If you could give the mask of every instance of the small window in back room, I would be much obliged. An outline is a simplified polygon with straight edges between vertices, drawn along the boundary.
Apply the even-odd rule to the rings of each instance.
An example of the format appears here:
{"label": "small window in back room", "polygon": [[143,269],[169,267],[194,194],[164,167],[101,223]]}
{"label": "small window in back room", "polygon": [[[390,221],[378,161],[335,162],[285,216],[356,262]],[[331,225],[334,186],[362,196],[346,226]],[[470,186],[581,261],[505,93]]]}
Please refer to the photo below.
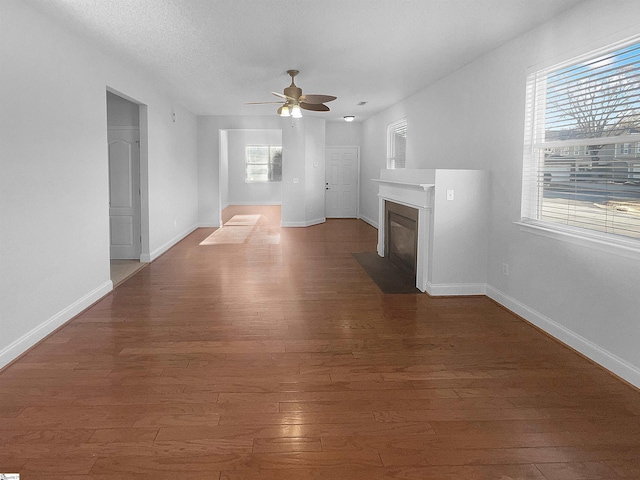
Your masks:
{"label": "small window in back room", "polygon": [[405,117],[388,125],[387,132],[387,169],[396,169],[405,168],[406,149],[407,127],[407,121]]}
{"label": "small window in back room", "polygon": [[245,182],[249,183],[280,182],[282,179],[282,146],[256,145],[246,145],[245,166]]}

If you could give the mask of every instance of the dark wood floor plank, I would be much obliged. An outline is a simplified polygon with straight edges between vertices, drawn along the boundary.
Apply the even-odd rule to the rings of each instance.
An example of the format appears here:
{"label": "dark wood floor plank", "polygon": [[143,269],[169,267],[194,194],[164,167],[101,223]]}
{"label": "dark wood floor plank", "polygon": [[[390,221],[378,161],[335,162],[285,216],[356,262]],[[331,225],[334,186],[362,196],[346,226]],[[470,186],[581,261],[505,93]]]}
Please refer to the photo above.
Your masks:
{"label": "dark wood floor plank", "polygon": [[[276,207],[261,207],[253,243],[200,245],[214,230],[200,228],[0,373],[0,470],[18,472],[30,479],[84,480],[189,478],[193,480],[451,480],[456,479],[583,480],[640,478],[640,393],[484,297],[432,298],[423,294],[383,295],[351,254],[376,251],[376,230],[359,220],[341,219],[307,228],[279,229]],[[237,207],[224,213],[250,214],[252,207]],[[263,243],[269,235],[280,234],[279,244]]]}
{"label": "dark wood floor plank", "polygon": [[219,480],[367,480],[492,480],[546,480],[541,472],[533,465],[512,465],[490,466],[446,466],[383,468],[362,467],[340,468],[272,469],[274,470],[244,469],[232,471],[223,471]]}
{"label": "dark wood floor plank", "polygon": [[620,478],[615,471],[602,462],[586,462],[574,463],[567,462],[563,463],[550,463],[538,464],[537,467],[544,475],[547,480],[608,480]]}

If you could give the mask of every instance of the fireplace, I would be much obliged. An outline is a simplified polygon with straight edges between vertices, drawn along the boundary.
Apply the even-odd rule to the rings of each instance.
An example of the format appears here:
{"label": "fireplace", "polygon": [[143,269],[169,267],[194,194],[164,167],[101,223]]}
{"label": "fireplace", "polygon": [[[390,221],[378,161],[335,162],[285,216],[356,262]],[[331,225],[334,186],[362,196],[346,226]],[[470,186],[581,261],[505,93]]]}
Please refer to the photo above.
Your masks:
{"label": "fireplace", "polygon": [[418,233],[418,210],[408,206],[389,201],[385,201],[385,216],[386,222],[384,247],[385,249],[385,257],[406,272],[415,277],[416,273],[417,259]]}
{"label": "fireplace", "polygon": [[430,242],[432,194],[436,170],[396,169],[398,170],[381,170],[381,179],[374,179],[379,185],[378,255],[388,259],[415,277],[416,288],[425,293],[427,287],[427,280]]}

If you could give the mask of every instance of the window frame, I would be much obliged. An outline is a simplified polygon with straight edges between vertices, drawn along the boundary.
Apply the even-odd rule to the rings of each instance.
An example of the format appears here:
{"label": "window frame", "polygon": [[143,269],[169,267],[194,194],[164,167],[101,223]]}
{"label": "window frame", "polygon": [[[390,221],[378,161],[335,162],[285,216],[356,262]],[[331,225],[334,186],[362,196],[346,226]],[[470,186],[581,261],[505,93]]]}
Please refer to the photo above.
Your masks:
{"label": "window frame", "polygon": [[[549,65],[532,67],[527,72],[526,91],[524,151],[523,156],[521,213],[520,220],[515,222],[524,231],[595,248],[628,257],[640,258],[640,238],[559,223],[542,220],[540,201],[544,191],[544,181],[541,176],[541,159],[545,155],[542,147],[573,148],[574,154],[577,148],[584,148],[585,154],[589,151],[587,146],[605,138],[609,139],[606,145],[613,145],[615,153],[625,148],[633,155],[634,145],[640,145],[637,133],[628,133],[615,136],[554,141],[547,141],[544,137],[545,128],[544,113],[541,114],[543,120],[536,116],[536,111],[545,111],[540,109],[540,102],[546,102],[546,86],[541,90],[539,82],[540,75],[548,75],[569,67],[596,60],[602,55],[613,53],[624,48],[640,44],[640,35],[636,35],[623,41],[610,44],[601,48],[593,49],[582,55]],[[636,154],[640,153],[640,149],[636,149]]]}
{"label": "window frame", "polygon": [[[282,182],[282,145],[251,144],[249,145],[245,145],[245,157],[244,161],[245,171],[245,183],[262,183],[266,184],[271,183],[277,183]],[[263,165],[267,167],[267,180],[261,180],[251,179],[249,173],[250,167],[260,166]],[[267,149],[267,159],[263,162],[250,161],[250,149]],[[276,165],[280,166],[279,178],[275,179],[270,178]],[[273,162],[277,151],[280,153],[280,162]]]}
{"label": "window frame", "polygon": [[[390,123],[387,127],[387,169],[402,169],[406,168],[406,152],[407,130],[407,118],[405,117]],[[404,137],[404,143],[403,148],[399,152],[397,139],[400,135]]]}

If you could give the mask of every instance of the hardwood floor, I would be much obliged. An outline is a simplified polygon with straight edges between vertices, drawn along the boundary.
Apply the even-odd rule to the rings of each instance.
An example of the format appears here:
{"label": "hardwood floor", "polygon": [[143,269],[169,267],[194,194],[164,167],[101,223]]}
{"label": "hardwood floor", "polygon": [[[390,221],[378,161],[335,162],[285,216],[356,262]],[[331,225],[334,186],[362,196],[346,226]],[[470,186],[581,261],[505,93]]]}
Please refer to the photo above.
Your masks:
{"label": "hardwood floor", "polygon": [[330,220],[314,227],[281,229],[279,244],[198,245],[214,230],[199,229],[0,373],[0,472],[20,472],[22,479],[86,480],[91,479],[289,480],[472,479],[570,480],[640,478],[640,393],[483,297],[431,298],[426,295],[383,295],[352,256],[353,252],[375,251],[376,230],[359,220]]}

